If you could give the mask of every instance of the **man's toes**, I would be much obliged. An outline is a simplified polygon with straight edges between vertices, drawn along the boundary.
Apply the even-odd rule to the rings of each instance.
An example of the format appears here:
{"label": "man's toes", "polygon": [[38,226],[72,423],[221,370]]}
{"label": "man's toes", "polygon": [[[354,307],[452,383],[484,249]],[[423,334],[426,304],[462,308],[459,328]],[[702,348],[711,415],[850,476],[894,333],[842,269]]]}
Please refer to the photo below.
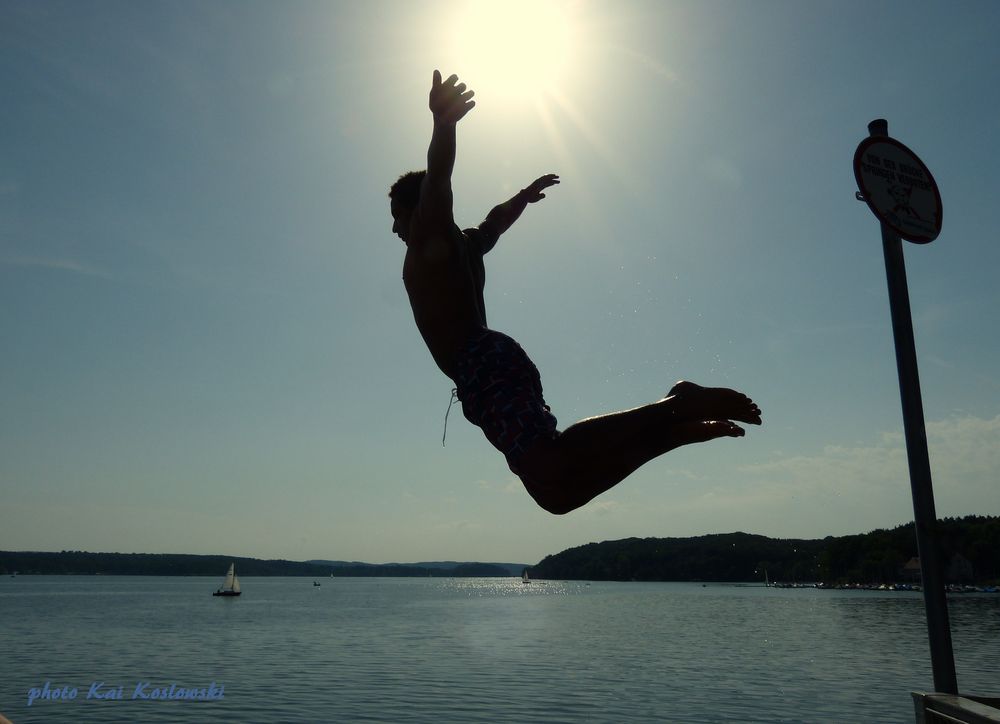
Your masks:
{"label": "man's toes", "polygon": [[730,421],[709,421],[704,424],[707,431],[710,431],[712,437],[741,437],[745,435],[745,430],[734,423]]}
{"label": "man's toes", "polygon": [[731,422],[727,422],[727,434],[732,437],[741,437],[746,435],[745,430],[737,425]]}

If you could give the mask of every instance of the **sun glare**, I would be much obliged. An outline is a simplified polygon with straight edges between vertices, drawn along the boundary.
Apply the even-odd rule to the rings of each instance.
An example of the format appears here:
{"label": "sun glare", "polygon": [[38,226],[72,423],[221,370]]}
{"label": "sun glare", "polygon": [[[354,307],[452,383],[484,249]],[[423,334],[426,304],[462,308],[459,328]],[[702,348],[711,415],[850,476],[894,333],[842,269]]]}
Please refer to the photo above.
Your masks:
{"label": "sun glare", "polygon": [[531,104],[555,91],[568,80],[574,60],[574,28],[567,3],[553,0],[473,0],[466,4],[458,14],[453,32],[454,50],[461,77],[482,97],[506,103],[517,102]]}

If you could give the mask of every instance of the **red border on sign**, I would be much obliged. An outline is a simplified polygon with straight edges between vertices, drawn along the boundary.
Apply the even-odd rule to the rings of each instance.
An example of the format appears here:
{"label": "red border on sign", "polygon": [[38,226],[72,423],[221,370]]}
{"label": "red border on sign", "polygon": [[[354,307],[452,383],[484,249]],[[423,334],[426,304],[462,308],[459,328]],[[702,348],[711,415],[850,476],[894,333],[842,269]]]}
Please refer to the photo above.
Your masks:
{"label": "red border on sign", "polygon": [[[943,219],[943,206],[937,183],[928,168],[914,152],[902,143],[889,136],[871,136],[860,143],[855,153],[853,161],[853,168],[856,182],[865,202],[878,219],[889,227],[902,238],[915,243],[928,243],[937,238],[941,231]],[[862,156],[867,149],[877,143],[886,143],[898,147],[912,158],[926,175],[933,189],[937,209],[936,230],[933,236],[920,236],[909,233],[893,224],[881,214],[871,202],[869,191],[864,184],[860,171],[860,165]]]}

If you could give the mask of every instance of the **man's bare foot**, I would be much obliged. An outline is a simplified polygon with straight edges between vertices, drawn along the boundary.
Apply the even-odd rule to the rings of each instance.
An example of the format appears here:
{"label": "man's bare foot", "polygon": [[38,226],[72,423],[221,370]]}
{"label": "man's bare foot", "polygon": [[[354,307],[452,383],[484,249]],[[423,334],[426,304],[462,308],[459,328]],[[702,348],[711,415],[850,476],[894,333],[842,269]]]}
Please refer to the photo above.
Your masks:
{"label": "man's bare foot", "polygon": [[673,386],[663,402],[670,405],[672,414],[681,422],[702,422],[726,420],[736,420],[747,423],[761,425],[761,410],[751,399],[739,392],[726,388],[707,388],[688,381],[681,381]]}

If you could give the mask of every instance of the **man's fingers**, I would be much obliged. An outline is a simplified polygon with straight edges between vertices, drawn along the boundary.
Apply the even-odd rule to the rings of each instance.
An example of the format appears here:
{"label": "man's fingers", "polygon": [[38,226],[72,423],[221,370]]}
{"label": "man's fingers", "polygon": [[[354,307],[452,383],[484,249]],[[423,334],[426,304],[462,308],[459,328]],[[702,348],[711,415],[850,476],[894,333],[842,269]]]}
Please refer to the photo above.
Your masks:
{"label": "man's fingers", "polygon": [[455,99],[449,103],[449,108],[453,110],[464,109],[470,109],[476,104],[472,99],[474,92],[469,91]]}
{"label": "man's fingers", "polygon": [[551,186],[560,183],[558,175],[554,174],[546,174],[532,182],[525,190],[529,194],[528,203],[534,203],[547,197],[542,191]]}
{"label": "man's fingers", "polygon": [[433,83],[430,95],[430,107],[436,118],[446,119],[450,122],[455,122],[463,117],[475,106],[475,102],[471,100],[475,94],[465,83],[460,83],[457,74],[452,74],[442,82],[440,70],[433,70]]}
{"label": "man's fingers", "polygon": [[549,174],[535,180],[531,187],[534,191],[539,191],[550,186],[555,185],[560,183],[558,176],[554,174]]}
{"label": "man's fingers", "polygon": [[475,105],[475,101],[470,101],[466,103],[457,103],[450,105],[446,111],[442,113],[441,118],[449,122],[456,122],[462,119]]}

